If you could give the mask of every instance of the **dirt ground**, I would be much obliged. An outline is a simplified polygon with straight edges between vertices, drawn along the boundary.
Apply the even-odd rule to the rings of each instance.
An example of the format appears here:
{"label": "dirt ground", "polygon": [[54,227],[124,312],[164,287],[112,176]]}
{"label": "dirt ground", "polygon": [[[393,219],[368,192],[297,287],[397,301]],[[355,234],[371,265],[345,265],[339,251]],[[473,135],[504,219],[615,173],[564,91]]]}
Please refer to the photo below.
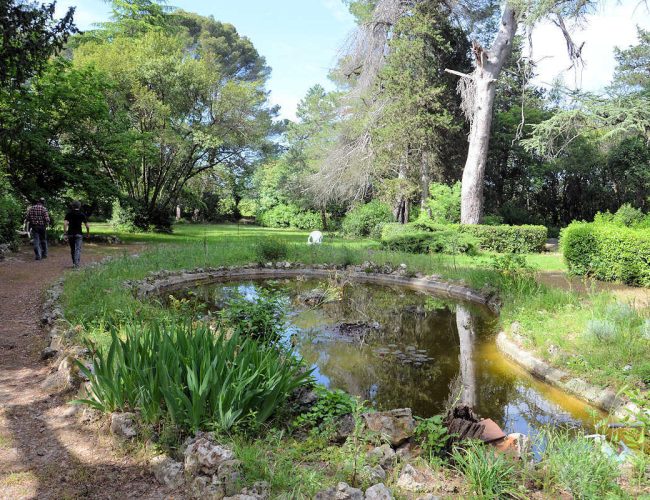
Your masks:
{"label": "dirt ground", "polygon": [[[39,326],[44,292],[56,278],[72,269],[68,247],[51,247],[49,259],[34,262],[33,251],[27,247],[0,263],[0,499],[34,498],[43,499],[84,498],[164,498],[165,494],[148,471],[146,465],[137,459],[137,453],[125,454],[119,444],[104,434],[88,426],[79,423],[78,408],[67,403],[71,395],[49,393],[40,387],[50,370],[48,363],[40,360],[40,352],[46,346],[45,331]],[[82,264],[92,262],[112,253],[123,252],[125,247],[116,247],[85,245],[82,254]]]}

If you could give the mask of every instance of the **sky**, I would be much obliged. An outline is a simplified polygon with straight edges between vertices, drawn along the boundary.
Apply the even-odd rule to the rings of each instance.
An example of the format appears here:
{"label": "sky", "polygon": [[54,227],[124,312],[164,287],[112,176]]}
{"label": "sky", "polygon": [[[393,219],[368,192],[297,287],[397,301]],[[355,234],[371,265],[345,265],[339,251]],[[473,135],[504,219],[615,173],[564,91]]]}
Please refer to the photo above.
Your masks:
{"label": "sky", "polygon": [[[169,0],[169,5],[204,15],[212,15],[218,20],[233,24],[240,34],[250,38],[260,54],[264,56],[272,70],[269,86],[271,103],[281,105],[281,118],[295,119],[296,106],[312,85],[319,83],[329,89],[333,88],[327,76],[348,36],[354,28],[354,21],[341,0]],[[566,71],[570,64],[566,55],[566,45],[558,28],[548,22],[538,26],[533,33],[533,59],[537,61],[538,76],[533,83],[549,86],[558,75],[563,75],[566,85],[590,91],[598,91],[608,84],[615,68],[614,47],[626,47],[636,42],[636,24],[650,30],[650,15],[638,0],[624,0],[617,2],[611,0],[590,17],[585,27],[575,32],[574,41],[585,42],[583,57],[586,65],[580,72]],[[82,30],[91,28],[94,23],[108,20],[110,10],[108,4],[102,0],[58,0],[56,9],[60,15],[69,6],[76,7],[76,24]]]}

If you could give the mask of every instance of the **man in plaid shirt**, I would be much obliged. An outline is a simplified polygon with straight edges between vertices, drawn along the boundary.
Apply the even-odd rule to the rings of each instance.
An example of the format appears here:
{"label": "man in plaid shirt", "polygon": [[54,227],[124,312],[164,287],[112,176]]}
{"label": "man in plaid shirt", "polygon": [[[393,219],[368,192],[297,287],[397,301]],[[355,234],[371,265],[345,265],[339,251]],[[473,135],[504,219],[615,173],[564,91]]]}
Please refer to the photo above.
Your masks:
{"label": "man in plaid shirt", "polygon": [[47,242],[47,235],[46,228],[51,222],[49,213],[44,204],[45,199],[41,198],[33,206],[29,207],[26,213],[25,219],[32,233],[35,256],[36,261],[47,258],[48,247]]}

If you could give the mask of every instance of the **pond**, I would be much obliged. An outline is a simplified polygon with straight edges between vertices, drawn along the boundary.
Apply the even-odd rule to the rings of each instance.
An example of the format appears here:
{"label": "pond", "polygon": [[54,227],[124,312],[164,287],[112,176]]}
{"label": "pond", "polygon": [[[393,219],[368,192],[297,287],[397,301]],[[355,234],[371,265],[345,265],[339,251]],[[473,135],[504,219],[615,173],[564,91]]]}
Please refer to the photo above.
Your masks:
{"label": "pond", "polygon": [[328,279],[282,279],[208,284],[171,293],[176,298],[197,302],[216,312],[233,296],[240,295],[254,301],[261,290],[273,291],[281,296],[289,311],[283,341],[293,344],[296,350],[313,369],[317,382],[361,397],[380,409],[410,407],[416,416],[427,417],[443,412],[449,403],[456,401],[471,405],[479,416],[493,419],[507,432],[534,434],[545,424],[592,427],[593,419],[590,408],[582,402],[533,378],[498,352],[495,345],[496,319],[487,308],[464,302],[436,297],[429,293],[403,287],[346,282],[341,276]]}

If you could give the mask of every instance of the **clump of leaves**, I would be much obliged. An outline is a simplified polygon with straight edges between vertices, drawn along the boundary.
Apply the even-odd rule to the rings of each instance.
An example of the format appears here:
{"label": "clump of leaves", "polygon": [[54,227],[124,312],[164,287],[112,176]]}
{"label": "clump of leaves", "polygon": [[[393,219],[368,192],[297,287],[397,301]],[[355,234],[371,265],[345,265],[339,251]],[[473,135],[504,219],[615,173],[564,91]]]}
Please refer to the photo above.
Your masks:
{"label": "clump of leaves", "polygon": [[262,264],[277,261],[287,257],[289,250],[289,246],[285,241],[275,238],[263,238],[258,241],[254,248],[255,255],[258,263]]}
{"label": "clump of leaves", "polygon": [[421,446],[424,453],[429,456],[429,461],[432,462],[442,458],[448,443],[451,436],[443,422],[443,415],[436,415],[426,419],[416,417],[417,425],[414,432],[415,438],[422,443]]}
{"label": "clump of leaves", "polygon": [[188,323],[166,325],[154,323],[130,325],[122,332],[113,331],[109,349],[101,348],[92,354],[93,371],[78,362],[79,368],[90,380],[90,398],[79,401],[105,412],[120,411],[138,411],[144,422],[156,424],[167,421],[185,431],[213,428],[227,430],[236,425],[255,428],[267,421],[297,388],[312,382],[311,371],[305,370],[301,361],[282,349],[265,345],[235,333],[229,336],[212,332],[207,325]]}
{"label": "clump of leaves", "polygon": [[316,386],[315,390],[318,396],[316,403],[306,412],[298,416],[293,423],[293,428],[298,428],[318,430],[325,430],[332,427],[337,419],[345,415],[353,414],[360,404],[358,399],[341,390],[330,390],[322,386]]}
{"label": "clump of leaves", "polygon": [[247,336],[260,341],[271,344],[279,342],[283,334],[285,323],[285,309],[284,304],[280,296],[268,290],[261,290],[253,302],[242,296],[236,297],[230,300],[221,312],[221,317],[223,324],[231,329],[238,335]]}

